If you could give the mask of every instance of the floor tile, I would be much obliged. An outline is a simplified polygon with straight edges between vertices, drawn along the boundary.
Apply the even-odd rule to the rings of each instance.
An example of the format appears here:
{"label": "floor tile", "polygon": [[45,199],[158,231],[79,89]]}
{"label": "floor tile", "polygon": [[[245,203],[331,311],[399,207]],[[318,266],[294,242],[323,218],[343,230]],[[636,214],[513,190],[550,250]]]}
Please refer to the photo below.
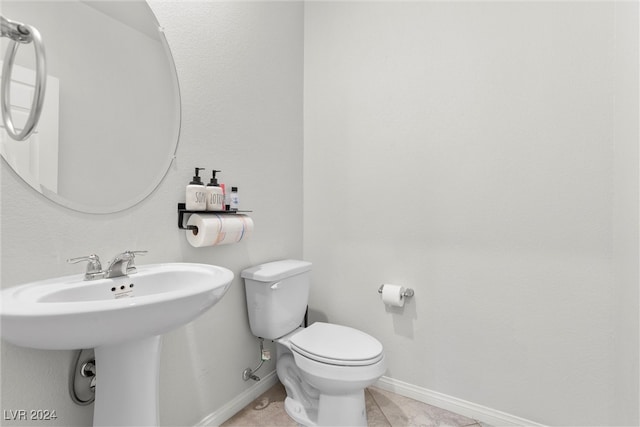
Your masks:
{"label": "floor tile", "polygon": [[374,399],[389,422],[393,426],[422,426],[454,427],[473,426],[477,424],[476,420],[427,404],[374,387],[370,387],[369,391]]}
{"label": "floor tile", "polygon": [[249,426],[256,427],[269,426],[296,427],[298,424],[288,416],[284,408],[284,401],[286,397],[286,393],[284,387],[279,383],[271,388],[238,413],[221,425],[221,427],[232,427]]}
{"label": "floor tile", "polygon": [[[492,427],[485,424],[480,424],[475,420],[405,397],[375,387],[371,387],[365,390],[365,398],[367,413],[368,427]],[[221,427],[293,427],[298,425],[285,413],[284,402],[287,392],[279,382],[238,413],[221,425]]]}
{"label": "floor tile", "polygon": [[368,389],[365,389],[365,398],[367,417],[368,427],[392,427],[391,425],[383,413]]}

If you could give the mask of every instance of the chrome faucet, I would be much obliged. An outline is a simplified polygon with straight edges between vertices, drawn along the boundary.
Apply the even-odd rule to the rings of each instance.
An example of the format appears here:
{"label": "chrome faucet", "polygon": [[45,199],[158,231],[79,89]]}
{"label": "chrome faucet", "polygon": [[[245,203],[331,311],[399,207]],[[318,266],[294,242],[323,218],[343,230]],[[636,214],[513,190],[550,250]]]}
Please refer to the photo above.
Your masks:
{"label": "chrome faucet", "polygon": [[130,273],[129,268],[130,264],[132,269],[131,273],[135,272],[135,266],[133,263],[135,256],[131,251],[126,251],[115,256],[110,262],[108,266],[105,271],[105,278],[119,277],[127,275]]}
{"label": "chrome faucet", "polygon": [[88,256],[69,259],[66,261],[69,263],[76,263],[82,261],[88,261],[87,269],[85,275],[85,280],[92,280],[102,278],[109,278],[126,276],[137,272],[134,261],[136,254],[144,254],[148,251],[126,251],[115,256],[109,263],[108,267],[103,271],[101,265],[98,255],[94,254]]}

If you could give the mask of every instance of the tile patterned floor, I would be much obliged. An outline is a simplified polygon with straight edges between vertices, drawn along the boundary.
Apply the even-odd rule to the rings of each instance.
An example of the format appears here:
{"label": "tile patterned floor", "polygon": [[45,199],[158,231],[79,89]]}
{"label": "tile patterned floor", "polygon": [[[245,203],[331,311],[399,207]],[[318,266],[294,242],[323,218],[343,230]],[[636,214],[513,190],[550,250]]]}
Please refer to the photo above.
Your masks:
{"label": "tile patterned floor", "polygon": [[[405,397],[374,387],[369,387],[365,392],[368,423],[370,427],[465,427],[491,427],[472,419]],[[284,401],[286,394],[283,386],[279,382],[233,417],[221,425],[221,427],[238,427],[242,426],[261,427],[294,427],[298,425],[284,411]]]}

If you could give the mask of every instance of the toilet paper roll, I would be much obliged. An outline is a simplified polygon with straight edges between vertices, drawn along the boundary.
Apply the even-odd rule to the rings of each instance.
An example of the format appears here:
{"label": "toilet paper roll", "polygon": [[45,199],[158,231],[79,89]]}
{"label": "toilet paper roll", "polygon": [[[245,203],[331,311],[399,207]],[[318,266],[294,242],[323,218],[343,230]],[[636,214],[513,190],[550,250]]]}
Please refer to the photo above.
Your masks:
{"label": "toilet paper roll", "polygon": [[399,307],[403,307],[405,299],[403,295],[405,290],[402,286],[390,284],[384,284],[382,290],[382,299],[385,304],[391,306]]}
{"label": "toilet paper roll", "polygon": [[195,247],[203,247],[236,243],[248,238],[252,234],[254,226],[253,220],[249,217],[245,215],[233,214],[192,214],[187,222],[187,225],[196,226],[198,230],[186,230],[186,237],[189,243]]}

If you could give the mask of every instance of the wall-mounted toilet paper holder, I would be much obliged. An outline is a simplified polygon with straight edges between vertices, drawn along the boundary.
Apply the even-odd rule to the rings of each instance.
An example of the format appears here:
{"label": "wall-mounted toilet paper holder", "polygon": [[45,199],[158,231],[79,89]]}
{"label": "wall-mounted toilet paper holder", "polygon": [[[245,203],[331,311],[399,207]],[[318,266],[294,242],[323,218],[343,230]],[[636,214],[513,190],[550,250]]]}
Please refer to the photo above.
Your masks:
{"label": "wall-mounted toilet paper holder", "polygon": [[[414,290],[410,288],[406,288],[402,294],[403,297],[405,298],[414,296]],[[378,293],[382,294],[383,292],[384,284],[382,284],[378,289]]]}

